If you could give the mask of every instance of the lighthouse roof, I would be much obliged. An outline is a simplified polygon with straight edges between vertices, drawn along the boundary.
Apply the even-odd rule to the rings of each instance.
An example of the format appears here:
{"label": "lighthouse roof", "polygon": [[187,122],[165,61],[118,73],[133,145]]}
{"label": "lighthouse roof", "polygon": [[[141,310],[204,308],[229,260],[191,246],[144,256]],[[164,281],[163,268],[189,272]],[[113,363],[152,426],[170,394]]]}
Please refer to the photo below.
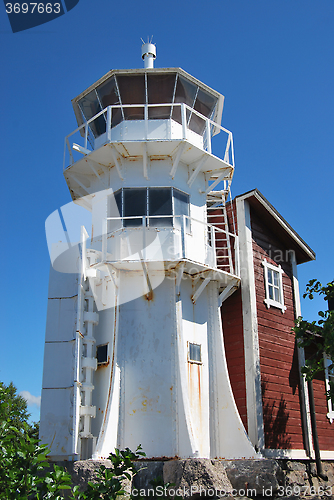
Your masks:
{"label": "lighthouse roof", "polygon": [[[184,103],[220,125],[223,110],[224,96],[206,85],[180,68],[143,68],[141,69],[111,70],[101,78],[73,99],[72,103],[77,120],[79,126],[110,105],[127,105],[140,104],[141,108],[133,108],[133,119],[142,119],[139,115],[143,112],[142,105],[149,104]],[[155,112],[159,113],[158,107]]]}

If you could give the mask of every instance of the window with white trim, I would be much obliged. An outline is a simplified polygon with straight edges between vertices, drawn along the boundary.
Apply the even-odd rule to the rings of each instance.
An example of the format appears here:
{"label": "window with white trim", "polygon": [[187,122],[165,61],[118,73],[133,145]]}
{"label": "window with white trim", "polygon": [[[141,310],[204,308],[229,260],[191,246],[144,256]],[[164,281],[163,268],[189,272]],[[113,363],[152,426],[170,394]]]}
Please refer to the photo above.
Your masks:
{"label": "window with white trim", "polygon": [[201,364],[202,363],[201,346],[201,345],[193,343],[188,342],[188,360],[189,362]]}
{"label": "window with white trim", "polygon": [[283,270],[280,265],[276,266],[269,263],[265,258],[262,262],[264,269],[265,293],[266,296],[264,301],[268,308],[272,306],[281,309],[282,313],[287,309],[284,303],[283,282],[282,278]]}
{"label": "window with white trim", "polygon": [[148,187],[142,188],[122,188],[114,193],[114,195],[119,215],[123,220],[123,227],[140,227],[143,223],[143,217],[145,217],[145,224],[149,227],[181,227],[182,221],[182,217],[185,216],[185,225],[187,230],[190,230],[189,210],[190,211],[189,195],[173,187]]}
{"label": "window with white trim", "polygon": [[[334,384],[334,366],[332,360],[325,354],[324,353],[324,358],[325,378],[326,392],[330,391],[330,386]],[[332,399],[328,399],[327,401],[328,409],[327,417],[329,418],[331,424],[333,422],[334,418],[334,403]]]}

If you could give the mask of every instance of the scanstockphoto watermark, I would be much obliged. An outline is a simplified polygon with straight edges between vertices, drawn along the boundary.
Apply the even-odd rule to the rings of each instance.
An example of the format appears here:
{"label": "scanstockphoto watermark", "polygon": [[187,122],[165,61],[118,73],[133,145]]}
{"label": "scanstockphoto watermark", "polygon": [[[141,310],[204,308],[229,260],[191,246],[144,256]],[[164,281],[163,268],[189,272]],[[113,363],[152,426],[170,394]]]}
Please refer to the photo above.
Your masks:
{"label": "scanstockphoto watermark", "polygon": [[79,0],[63,0],[41,1],[34,2],[18,0],[19,1],[10,1],[4,0],[4,5],[13,33],[20,32],[49,22],[65,14],[74,8],[79,2]]}
{"label": "scanstockphoto watermark", "polygon": [[228,488],[224,489],[212,488],[205,488],[201,486],[193,485],[190,487],[180,487],[176,488],[164,486],[157,486],[156,488],[146,489],[132,489],[131,493],[133,498],[161,498],[159,497],[168,498],[188,498],[197,497],[208,498],[237,497],[246,497],[253,498],[258,496],[261,497],[272,497],[275,493],[272,487],[259,489],[251,488],[242,488],[238,489]]}

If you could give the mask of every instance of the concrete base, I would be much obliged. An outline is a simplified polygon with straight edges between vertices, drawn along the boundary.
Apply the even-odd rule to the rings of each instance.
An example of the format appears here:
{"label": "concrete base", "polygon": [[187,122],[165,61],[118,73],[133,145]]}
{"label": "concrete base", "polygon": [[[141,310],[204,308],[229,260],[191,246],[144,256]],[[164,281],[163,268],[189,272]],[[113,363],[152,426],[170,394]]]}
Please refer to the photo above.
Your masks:
{"label": "concrete base", "polygon": [[[297,461],[265,459],[259,460],[222,460],[200,459],[186,459],[182,460],[158,461],[143,461],[137,462],[139,472],[132,481],[123,486],[137,497],[145,495],[153,500],[153,487],[151,481],[159,480],[161,494],[156,494],[155,499],[163,498],[163,485],[169,484],[171,496],[179,495],[183,498],[195,500],[200,497],[216,499],[221,498],[240,498],[244,497],[257,499],[274,498],[288,500],[301,498],[334,500],[334,462],[323,462],[323,469],[328,478],[327,482],[317,477],[315,464],[309,461]],[[89,480],[94,480],[96,472],[101,464],[110,467],[112,463],[108,460],[98,461],[86,460],[74,462],[57,462],[58,465],[63,465],[72,476],[74,485],[78,485],[83,492]]]}

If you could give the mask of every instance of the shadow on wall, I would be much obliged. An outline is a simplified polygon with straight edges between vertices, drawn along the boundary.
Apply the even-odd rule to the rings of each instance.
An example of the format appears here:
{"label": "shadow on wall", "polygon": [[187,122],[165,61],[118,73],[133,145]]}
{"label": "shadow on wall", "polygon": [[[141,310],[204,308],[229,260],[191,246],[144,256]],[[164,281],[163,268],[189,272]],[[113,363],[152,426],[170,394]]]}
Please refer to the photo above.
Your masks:
{"label": "shadow on wall", "polygon": [[263,412],[265,435],[265,442],[266,448],[275,449],[287,449],[291,448],[291,439],[286,432],[287,424],[289,417],[289,413],[286,409],[287,404],[282,393],[279,401],[273,400],[268,400],[266,397],[266,393],[268,385],[268,382],[264,376],[261,386],[262,386]]}

